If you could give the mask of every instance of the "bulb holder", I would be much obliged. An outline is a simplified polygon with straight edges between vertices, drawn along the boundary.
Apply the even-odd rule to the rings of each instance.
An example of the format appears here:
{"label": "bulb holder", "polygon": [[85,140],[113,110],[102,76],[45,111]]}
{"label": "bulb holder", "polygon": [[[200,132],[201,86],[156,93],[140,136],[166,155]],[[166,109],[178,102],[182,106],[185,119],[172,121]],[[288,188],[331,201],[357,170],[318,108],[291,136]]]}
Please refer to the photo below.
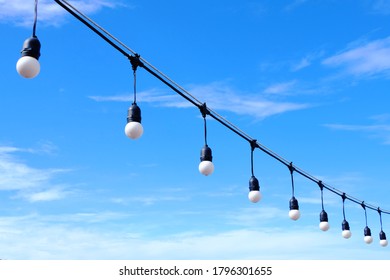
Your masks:
{"label": "bulb holder", "polygon": [[364,228],[364,236],[371,236],[372,235],[371,232],[370,228],[367,226]]}
{"label": "bulb holder", "polygon": [[212,162],[212,151],[207,144],[201,149],[200,158],[201,163],[203,161],[208,161]]}
{"label": "bulb holder", "polygon": [[379,234],[380,240],[386,240],[386,235],[384,231],[382,229]]}
{"label": "bulb holder", "polygon": [[328,219],[328,215],[326,211],[324,210],[323,209],[320,213],[320,222],[326,222],[330,221]]}
{"label": "bulb holder", "polygon": [[298,201],[294,196],[290,199],[289,204],[289,206],[290,210],[299,210],[299,206]]}
{"label": "bulb holder", "polygon": [[40,42],[36,36],[32,36],[24,41],[23,48],[21,52],[21,55],[22,57],[27,56],[33,57],[38,60],[40,56],[40,52],[41,46]]}
{"label": "bulb holder", "polygon": [[343,232],[345,230],[350,230],[350,227],[348,222],[344,219],[342,223],[342,228]]}
{"label": "bulb holder", "polygon": [[141,123],[141,110],[139,106],[138,106],[135,101],[129,108],[128,111],[127,122],[136,122]]}
{"label": "bulb holder", "polygon": [[249,181],[249,191],[259,191],[260,189],[259,183],[258,179],[254,176],[251,176],[250,180]]}

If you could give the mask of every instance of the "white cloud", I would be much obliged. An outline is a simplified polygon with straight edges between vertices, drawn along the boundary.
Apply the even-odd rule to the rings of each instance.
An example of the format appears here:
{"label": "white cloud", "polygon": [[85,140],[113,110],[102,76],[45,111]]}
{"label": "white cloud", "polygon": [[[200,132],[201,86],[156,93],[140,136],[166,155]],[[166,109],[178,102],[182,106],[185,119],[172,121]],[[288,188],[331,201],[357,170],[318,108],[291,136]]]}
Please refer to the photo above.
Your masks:
{"label": "white cloud", "polygon": [[[0,21],[7,22],[11,22],[17,25],[26,26],[32,26],[34,15],[34,1],[16,0],[8,1],[4,0],[0,0]],[[54,1],[44,0],[38,1],[38,21],[46,25],[57,25],[63,22],[64,16],[68,13]],[[93,0],[87,0],[83,1],[67,1],[71,4],[74,5],[77,9],[86,14],[94,13],[103,8],[113,8],[121,4],[117,1]]]}
{"label": "white cloud", "polygon": [[[257,118],[262,118],[291,111],[305,109],[311,106],[303,103],[283,102],[279,102],[271,100],[257,94],[249,95],[236,91],[224,83],[216,83],[205,85],[193,85],[188,87],[191,94],[202,102],[206,102],[208,107],[216,111],[222,110],[235,113],[241,115],[248,115]],[[137,96],[138,102],[150,102],[160,106],[182,108],[192,107],[192,104],[180,96],[153,89],[155,90],[140,92]],[[99,102],[106,101],[131,102],[131,96],[127,94],[116,96],[90,96],[89,98]],[[293,82],[290,83],[273,90],[275,92],[285,90],[292,86]]]}
{"label": "white cloud", "polygon": [[323,64],[327,66],[338,67],[342,67],[348,74],[357,75],[367,75],[369,76],[379,74],[388,74],[390,71],[390,37],[387,38],[376,40],[347,50],[323,60]]}
{"label": "white cloud", "polygon": [[271,94],[275,94],[288,93],[293,87],[296,83],[296,81],[288,81],[290,82],[285,82],[271,85],[264,90],[264,93]]}
{"label": "white cloud", "polygon": [[51,182],[57,175],[69,171],[65,169],[39,169],[31,167],[17,158],[13,153],[22,152],[34,153],[34,150],[28,149],[23,149],[7,146],[0,146],[0,190],[10,190],[19,191],[16,197],[20,197],[32,202],[55,200],[63,198],[67,193],[64,187],[57,186]]}

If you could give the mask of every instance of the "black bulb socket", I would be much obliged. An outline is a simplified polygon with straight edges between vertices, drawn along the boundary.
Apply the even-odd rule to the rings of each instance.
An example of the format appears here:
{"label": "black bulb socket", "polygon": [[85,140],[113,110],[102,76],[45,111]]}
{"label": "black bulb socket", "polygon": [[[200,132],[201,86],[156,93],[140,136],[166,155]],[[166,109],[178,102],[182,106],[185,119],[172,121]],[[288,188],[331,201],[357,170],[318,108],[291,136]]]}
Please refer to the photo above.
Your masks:
{"label": "black bulb socket", "polygon": [[141,110],[138,105],[134,102],[129,108],[128,111],[127,122],[137,122],[141,123]]}
{"label": "black bulb socket", "polygon": [[200,161],[208,161],[212,162],[212,151],[207,144],[201,149],[200,157]]}
{"label": "black bulb socket", "polygon": [[254,176],[251,176],[250,180],[249,181],[249,191],[259,191],[260,189],[259,183],[258,179]]}
{"label": "black bulb socket", "polygon": [[386,240],[386,235],[384,231],[382,229],[381,232],[379,234],[380,240]]}
{"label": "black bulb socket", "polygon": [[345,230],[350,230],[350,227],[348,222],[344,219],[342,223],[342,228],[343,232]]}
{"label": "black bulb socket", "polygon": [[324,210],[323,209],[320,213],[320,222],[328,222],[328,215],[326,211]]}
{"label": "black bulb socket", "polygon": [[364,236],[371,236],[371,231],[369,227],[367,225],[364,229]]}
{"label": "black bulb socket", "polygon": [[41,54],[40,53],[41,46],[40,42],[36,36],[32,36],[24,41],[23,46],[23,50],[22,48],[21,55],[22,57],[27,56],[33,57],[38,60]]}
{"label": "black bulb socket", "polygon": [[290,200],[289,203],[290,210],[299,210],[298,200],[293,196]]}

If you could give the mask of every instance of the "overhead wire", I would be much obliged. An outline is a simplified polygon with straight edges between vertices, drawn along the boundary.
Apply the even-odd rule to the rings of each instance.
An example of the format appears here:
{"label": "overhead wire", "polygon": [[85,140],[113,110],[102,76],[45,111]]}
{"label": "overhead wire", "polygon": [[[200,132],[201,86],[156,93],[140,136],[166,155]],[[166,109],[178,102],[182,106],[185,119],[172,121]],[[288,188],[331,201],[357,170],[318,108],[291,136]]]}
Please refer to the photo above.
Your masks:
{"label": "overhead wire", "polygon": [[205,105],[207,114],[224,126],[242,138],[250,143],[253,147],[258,149],[287,167],[291,166],[294,170],[296,172],[307,179],[319,185],[329,191],[343,198],[360,205],[363,205],[367,208],[377,211],[380,209],[380,213],[386,214],[390,214],[390,210],[384,210],[375,205],[369,204],[325,183],[319,179],[302,169],[296,166],[261,143],[247,134],[238,127],[207,106],[177,83],[151,64],[122,42],[106,30],[65,0],[53,0],[67,11],[83,23],[108,43],[129,59],[132,64],[137,63],[141,67],[158,79],[170,88],[195,106],[200,109]]}

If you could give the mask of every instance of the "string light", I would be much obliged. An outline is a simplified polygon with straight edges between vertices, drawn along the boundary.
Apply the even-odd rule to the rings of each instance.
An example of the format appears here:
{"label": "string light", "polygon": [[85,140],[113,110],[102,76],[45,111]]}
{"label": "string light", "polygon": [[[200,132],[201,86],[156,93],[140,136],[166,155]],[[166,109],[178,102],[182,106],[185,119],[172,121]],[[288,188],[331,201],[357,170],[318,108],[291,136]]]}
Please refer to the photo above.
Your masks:
{"label": "string light", "polygon": [[289,202],[289,209],[290,207],[289,215],[290,219],[294,220],[295,221],[299,219],[300,218],[300,214],[298,201],[295,197],[295,193],[294,180],[293,173],[295,169],[292,163],[292,161],[288,167],[290,171],[292,186],[292,197]]}
{"label": "string light", "polygon": [[212,162],[212,151],[209,147],[207,143],[207,132],[206,115],[208,114],[208,110],[205,102],[200,108],[201,113],[204,121],[204,142],[205,142],[204,146],[201,150],[200,163],[198,168],[200,173],[206,176],[210,175],[213,173],[214,169],[214,165]]}
{"label": "string light", "polygon": [[[379,213],[381,222],[380,243],[383,247],[387,245],[386,235],[382,228],[382,214],[390,214],[390,211],[383,210],[376,206],[368,204],[324,183],[305,171],[295,166],[285,159],[266,147],[218,114],[206,106],[183,88],[142,58],[132,50],[70,4],[64,0],[56,0],[54,1],[88,27],[113,47],[125,56],[131,61],[134,72],[134,101],[128,112],[128,123],[136,122],[138,133],[136,138],[141,137],[143,130],[141,123],[141,113],[139,108],[136,103],[136,89],[135,91],[136,79],[134,65],[141,67],[185,99],[200,109],[207,108],[207,114],[224,126],[251,144],[251,171],[252,175],[249,181],[249,192],[248,196],[251,202],[256,202],[260,201],[261,197],[259,182],[254,175],[253,164],[253,152],[257,148],[280,163],[290,168],[292,181],[292,203],[290,200],[290,211],[295,210],[299,211],[298,202],[294,196],[294,191],[293,172],[297,173],[309,180],[318,184],[321,190],[321,196],[322,210],[320,214],[320,229],[325,231],[329,229],[328,216],[323,207],[323,190],[325,189],[342,198],[343,206],[342,236],[349,239],[351,235],[349,224],[345,218],[345,200],[347,199],[354,203],[362,205],[365,211],[366,221],[366,226],[364,230],[366,243],[371,243],[371,231],[367,225],[367,214],[366,209],[375,210]],[[35,77],[39,72],[40,67],[38,60],[40,53],[40,44],[35,34],[37,14],[37,1],[35,1],[35,18],[32,38],[28,39],[22,52],[22,57],[27,56],[33,58],[32,62],[33,66],[28,70],[24,71],[22,66],[17,67],[20,74],[27,78]],[[211,149],[207,149],[207,141],[201,152],[201,163],[204,161],[211,161]],[[126,132],[126,135],[131,134]]]}
{"label": "string light", "polygon": [[260,192],[260,187],[258,179],[254,176],[254,163],[253,157],[254,151],[257,145],[257,141],[255,140],[254,140],[250,142],[251,146],[251,176],[249,182],[249,192],[248,197],[251,202],[256,203],[260,201],[262,197],[262,195]]}
{"label": "string light", "polygon": [[368,226],[367,218],[367,214],[366,207],[364,201],[361,204],[361,205],[365,212],[365,223],[366,225],[364,229],[364,242],[367,244],[371,244],[373,242],[373,238],[371,234],[371,230]]}
{"label": "string light", "polygon": [[139,59],[139,55],[135,55],[134,57],[131,57],[130,61],[132,65],[134,81],[134,97],[132,105],[130,106],[128,110],[127,123],[125,127],[125,133],[129,138],[134,140],[139,138],[142,136],[144,129],[143,131],[143,127],[141,124],[141,110],[137,104],[136,101],[136,73],[137,67],[142,64],[141,63]]}
{"label": "string light", "polygon": [[17,72],[24,78],[34,78],[39,74],[40,70],[40,64],[38,60],[40,56],[41,45],[36,35],[37,15],[38,0],[35,0],[34,15],[34,19],[32,36],[24,41],[23,48],[21,52],[21,58],[17,61],[16,68]]}
{"label": "string light", "polygon": [[382,216],[382,212],[380,208],[378,208],[378,212],[380,217],[380,228],[381,230],[379,234],[380,241],[380,245],[383,247],[386,247],[388,245],[388,241],[387,241],[385,232],[383,231]]}
{"label": "string light", "polygon": [[349,224],[347,220],[346,221],[345,212],[345,204],[346,196],[344,192],[342,196],[343,206],[343,219],[344,217],[342,224],[342,236],[347,239],[349,239],[351,237],[352,233],[351,233]]}
{"label": "string light", "polygon": [[324,186],[321,180],[320,182],[319,180],[318,184],[320,188],[321,192],[321,202],[322,210],[320,213],[320,222],[319,227],[322,231],[326,231],[329,230],[330,226],[328,221],[328,215],[326,211],[324,210],[323,195],[323,190]]}

